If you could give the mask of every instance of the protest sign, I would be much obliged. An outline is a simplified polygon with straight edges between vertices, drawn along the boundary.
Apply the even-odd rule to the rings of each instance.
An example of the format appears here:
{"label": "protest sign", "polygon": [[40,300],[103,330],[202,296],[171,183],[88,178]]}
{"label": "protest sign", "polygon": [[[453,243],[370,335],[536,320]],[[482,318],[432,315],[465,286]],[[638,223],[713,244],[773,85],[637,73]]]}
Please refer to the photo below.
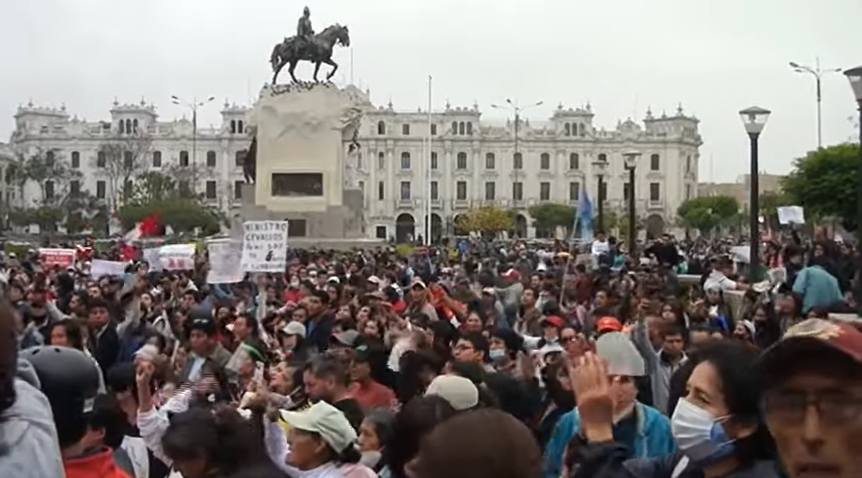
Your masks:
{"label": "protest sign", "polygon": [[90,274],[93,278],[98,279],[104,276],[117,277],[124,277],[126,264],[124,262],[100,260],[96,259],[91,262]]}
{"label": "protest sign", "polygon": [[207,276],[207,282],[213,284],[227,284],[241,282],[244,276],[244,272],[241,265],[242,249],[240,242],[229,240],[219,240],[207,242],[207,248],[209,255],[209,261],[210,269]]}
{"label": "protest sign", "polygon": [[804,209],[800,206],[784,206],[776,208],[779,222],[782,225],[798,224],[797,225],[805,224]]}
{"label": "protest sign", "polygon": [[58,268],[65,269],[73,266],[75,261],[76,253],[75,249],[44,248],[40,248],[38,252],[40,261],[43,267],[47,269],[51,269]]}
{"label": "protest sign", "polygon": [[286,257],[288,238],[288,221],[248,221],[243,224],[244,229],[241,262],[243,272],[284,272],[286,265]]}
{"label": "protest sign", "polygon": [[164,245],[159,248],[159,261],[164,270],[194,270],[195,243],[189,244],[180,244]]}

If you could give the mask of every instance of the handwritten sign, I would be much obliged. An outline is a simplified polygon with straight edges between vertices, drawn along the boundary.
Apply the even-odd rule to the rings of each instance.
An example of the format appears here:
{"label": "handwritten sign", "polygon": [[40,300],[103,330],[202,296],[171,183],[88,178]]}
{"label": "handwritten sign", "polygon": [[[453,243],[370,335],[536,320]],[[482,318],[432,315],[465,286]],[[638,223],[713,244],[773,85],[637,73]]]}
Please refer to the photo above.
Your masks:
{"label": "handwritten sign", "polygon": [[104,276],[117,277],[124,277],[126,265],[124,262],[101,260],[97,259],[92,261],[91,266],[90,273],[92,277],[98,279]]}
{"label": "handwritten sign", "polygon": [[38,252],[40,261],[43,267],[47,269],[51,269],[58,268],[65,269],[73,266],[75,261],[76,253],[75,249],[44,248],[40,248]]}
{"label": "handwritten sign", "polygon": [[288,239],[288,221],[248,221],[243,224],[243,243],[241,260],[242,270],[246,272],[284,272],[286,265],[286,258]]}
{"label": "handwritten sign", "polygon": [[207,248],[209,255],[209,261],[210,269],[207,276],[207,282],[211,284],[225,284],[241,282],[244,276],[244,272],[241,265],[242,252],[242,248],[239,242],[228,240],[208,241]]}

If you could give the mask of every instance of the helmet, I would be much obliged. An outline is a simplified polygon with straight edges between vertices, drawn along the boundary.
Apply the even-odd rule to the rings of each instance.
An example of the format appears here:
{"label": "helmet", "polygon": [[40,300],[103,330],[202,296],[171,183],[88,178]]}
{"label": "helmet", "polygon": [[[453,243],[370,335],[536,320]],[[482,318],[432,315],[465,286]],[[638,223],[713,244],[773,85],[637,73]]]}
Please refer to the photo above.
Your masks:
{"label": "helmet", "polygon": [[57,346],[40,346],[30,348],[22,351],[20,357],[28,361],[33,367],[39,379],[42,391],[49,400],[56,413],[59,407],[66,413],[83,414],[92,410],[92,403],[99,391],[101,370],[92,358],[77,349]]}

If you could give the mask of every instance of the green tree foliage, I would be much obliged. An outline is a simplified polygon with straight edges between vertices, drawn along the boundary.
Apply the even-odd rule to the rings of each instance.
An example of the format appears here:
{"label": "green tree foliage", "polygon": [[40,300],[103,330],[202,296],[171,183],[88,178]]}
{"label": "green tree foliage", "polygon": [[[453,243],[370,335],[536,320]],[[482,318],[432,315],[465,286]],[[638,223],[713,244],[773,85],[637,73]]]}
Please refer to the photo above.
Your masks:
{"label": "green tree foliage", "polygon": [[[79,180],[82,174],[70,166],[59,154],[56,150],[40,150],[29,153],[18,152],[7,168],[4,180],[11,186],[17,188],[21,201],[18,206],[9,210],[10,222],[15,225],[25,227],[33,224],[38,225],[41,233],[52,233],[56,231],[58,224],[65,221],[69,212],[65,205],[69,197],[69,187],[72,180]],[[24,201],[26,185],[31,182],[36,183],[40,192],[39,197],[29,204]]]}
{"label": "green tree foliage", "polygon": [[806,157],[798,159],[794,162],[794,168],[790,175],[783,181],[783,189],[793,203],[805,208],[806,217],[820,218],[830,216],[839,217],[848,230],[855,230],[857,226],[856,221],[858,199],[859,163],[859,144],[842,144],[810,152]]}
{"label": "green tree foliage", "polygon": [[704,234],[721,225],[726,224],[734,219],[739,211],[739,203],[735,198],[728,196],[707,196],[688,200],[682,203],[678,208],[677,213],[686,228],[696,229]]}
{"label": "green tree foliage", "polygon": [[533,220],[533,226],[539,229],[552,230],[558,227],[571,228],[574,223],[576,213],[576,209],[572,205],[553,203],[547,203],[529,207],[529,213]]}
{"label": "green tree foliage", "polygon": [[126,229],[130,229],[137,223],[156,214],[165,226],[169,226],[176,233],[189,233],[199,227],[206,236],[219,232],[222,219],[218,212],[204,203],[198,197],[187,197],[174,179],[170,176],[156,172],[148,172],[141,175],[130,192],[124,199],[124,204],[117,212],[117,216]]}
{"label": "green tree foliage", "polygon": [[478,232],[488,236],[493,236],[501,232],[510,230],[514,228],[514,219],[512,214],[508,211],[492,206],[472,210],[457,217],[458,226],[462,231],[471,232]]}

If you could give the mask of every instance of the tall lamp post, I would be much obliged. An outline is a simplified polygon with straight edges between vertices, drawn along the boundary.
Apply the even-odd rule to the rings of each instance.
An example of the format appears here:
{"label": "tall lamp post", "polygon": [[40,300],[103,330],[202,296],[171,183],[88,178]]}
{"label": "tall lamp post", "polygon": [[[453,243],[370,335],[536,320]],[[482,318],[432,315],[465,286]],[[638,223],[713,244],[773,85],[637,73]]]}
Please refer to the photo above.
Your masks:
{"label": "tall lamp post", "polygon": [[818,149],[822,149],[822,122],[821,103],[822,99],[821,90],[821,79],[825,74],[841,72],[841,70],[837,68],[821,70],[819,62],[817,58],[814,68],[794,62],[790,62],[789,66],[799,73],[805,73],[810,74],[815,77],[816,85],[816,104],[817,126],[817,143]]}
{"label": "tall lamp post", "polygon": [[862,242],[862,65],[845,71],[844,73],[850,82],[858,107],[860,119],[860,126],[859,169],[857,173],[857,217],[856,224],[857,274],[855,291],[858,315],[862,318],[862,248],[859,247]]}
{"label": "tall lamp post", "polygon": [[636,169],[637,163],[642,154],[638,151],[629,151],[624,153],[625,167],[629,174],[628,209],[628,215],[629,229],[628,234],[629,250],[629,254],[634,256],[636,252],[636,227],[635,223],[636,211],[636,188],[635,184],[636,178]]}
{"label": "tall lamp post", "polygon": [[605,199],[603,194],[604,186],[604,175],[608,165],[606,161],[596,160],[592,164],[597,176],[597,192],[596,196],[598,205],[597,211],[598,217],[596,232],[604,233],[604,219],[603,204]]}
{"label": "tall lamp post", "polygon": [[214,101],[215,97],[211,96],[203,101],[199,101],[195,98],[190,102],[186,101],[175,95],[171,95],[171,100],[173,104],[189,107],[192,112],[192,123],[193,127],[192,136],[192,152],[191,156],[192,178],[192,183],[191,188],[193,193],[195,193],[197,189],[196,158],[197,123],[197,112],[198,108],[210,102]]}
{"label": "tall lamp post", "polygon": [[740,111],[739,113],[750,139],[750,189],[749,193],[750,233],[750,282],[754,283],[757,279],[757,272],[759,268],[759,245],[760,241],[759,230],[759,177],[758,154],[758,139],[771,112],[763,108],[753,106]]}
{"label": "tall lamp post", "polygon": [[542,105],[544,101],[539,101],[524,107],[519,106],[517,100],[513,102],[511,99],[505,99],[506,103],[503,105],[491,104],[491,107],[497,109],[504,109],[513,111],[514,115],[514,153],[517,154],[519,150],[519,137],[518,137],[521,115],[525,110]]}

